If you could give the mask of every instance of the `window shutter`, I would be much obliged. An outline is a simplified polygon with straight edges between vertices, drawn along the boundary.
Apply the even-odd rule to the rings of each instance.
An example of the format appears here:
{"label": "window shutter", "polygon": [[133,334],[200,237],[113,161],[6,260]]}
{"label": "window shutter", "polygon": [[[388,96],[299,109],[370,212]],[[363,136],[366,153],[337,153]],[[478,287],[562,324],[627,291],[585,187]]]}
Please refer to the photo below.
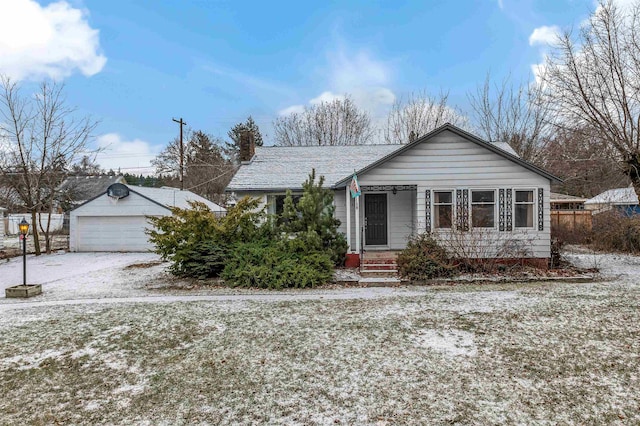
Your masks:
{"label": "window shutter", "polygon": [[456,211],[457,227],[459,230],[468,231],[469,229],[469,208],[468,189],[456,189]]}
{"label": "window shutter", "polygon": [[512,199],[513,191],[510,187],[505,190],[505,213],[506,231],[513,231],[513,197]]}
{"label": "window shutter", "polygon": [[543,232],[544,228],[544,199],[543,188],[538,188],[538,197],[537,201],[538,207],[537,205],[538,215],[538,230]]}
{"label": "window shutter", "polygon": [[432,228],[431,223],[431,191],[432,190],[428,189],[425,192],[425,232],[430,233]]}
{"label": "window shutter", "polygon": [[501,188],[498,191],[498,213],[499,231],[505,231],[506,212],[505,201],[505,189]]}

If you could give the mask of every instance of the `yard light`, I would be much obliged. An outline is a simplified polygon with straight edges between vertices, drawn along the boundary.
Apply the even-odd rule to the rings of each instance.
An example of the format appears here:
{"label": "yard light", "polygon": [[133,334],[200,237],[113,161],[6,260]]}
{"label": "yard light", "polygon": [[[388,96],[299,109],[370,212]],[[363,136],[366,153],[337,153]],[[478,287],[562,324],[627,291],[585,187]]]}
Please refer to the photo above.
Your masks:
{"label": "yard light", "polygon": [[27,283],[26,276],[26,244],[27,236],[29,229],[29,224],[23,216],[22,220],[19,224],[19,228],[23,244],[23,284],[26,288]]}

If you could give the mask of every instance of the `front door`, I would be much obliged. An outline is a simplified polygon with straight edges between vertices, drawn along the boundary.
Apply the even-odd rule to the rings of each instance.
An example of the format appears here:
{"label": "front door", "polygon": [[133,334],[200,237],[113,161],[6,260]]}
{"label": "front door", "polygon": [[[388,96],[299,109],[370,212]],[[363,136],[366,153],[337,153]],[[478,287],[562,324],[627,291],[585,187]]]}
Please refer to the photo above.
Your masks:
{"label": "front door", "polygon": [[365,202],[365,244],[370,246],[373,245],[387,245],[387,194],[365,194],[364,200]]}

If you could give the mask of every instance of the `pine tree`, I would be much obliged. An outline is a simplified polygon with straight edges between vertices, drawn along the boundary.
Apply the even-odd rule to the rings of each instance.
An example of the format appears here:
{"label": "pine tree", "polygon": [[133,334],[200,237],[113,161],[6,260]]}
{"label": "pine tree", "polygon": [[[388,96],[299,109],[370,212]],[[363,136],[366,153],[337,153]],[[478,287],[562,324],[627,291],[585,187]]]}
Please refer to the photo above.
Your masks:
{"label": "pine tree", "polygon": [[323,188],[324,176],[320,176],[316,184],[316,173],[314,169],[303,184],[303,194],[296,205],[293,201],[292,193],[288,191],[285,199],[283,213],[281,217],[281,227],[283,232],[293,234],[305,240],[307,250],[327,252],[336,264],[342,263],[347,249],[346,238],[337,230],[341,222],[334,217],[333,192],[329,189]]}

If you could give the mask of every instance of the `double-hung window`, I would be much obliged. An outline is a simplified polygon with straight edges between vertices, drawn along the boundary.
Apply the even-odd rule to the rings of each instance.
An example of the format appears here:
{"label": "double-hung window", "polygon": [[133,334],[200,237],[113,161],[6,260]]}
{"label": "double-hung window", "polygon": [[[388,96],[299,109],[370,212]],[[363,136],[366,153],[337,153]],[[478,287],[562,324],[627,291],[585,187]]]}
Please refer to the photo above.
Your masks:
{"label": "double-hung window", "polygon": [[534,204],[534,195],[533,190],[515,190],[515,228],[533,228]]}
{"label": "double-hung window", "polygon": [[495,225],[495,191],[491,190],[471,190],[471,208],[472,226],[476,228],[493,228]]}
{"label": "double-hung window", "polygon": [[452,227],[453,219],[453,195],[452,191],[434,191],[434,229],[450,228]]}

